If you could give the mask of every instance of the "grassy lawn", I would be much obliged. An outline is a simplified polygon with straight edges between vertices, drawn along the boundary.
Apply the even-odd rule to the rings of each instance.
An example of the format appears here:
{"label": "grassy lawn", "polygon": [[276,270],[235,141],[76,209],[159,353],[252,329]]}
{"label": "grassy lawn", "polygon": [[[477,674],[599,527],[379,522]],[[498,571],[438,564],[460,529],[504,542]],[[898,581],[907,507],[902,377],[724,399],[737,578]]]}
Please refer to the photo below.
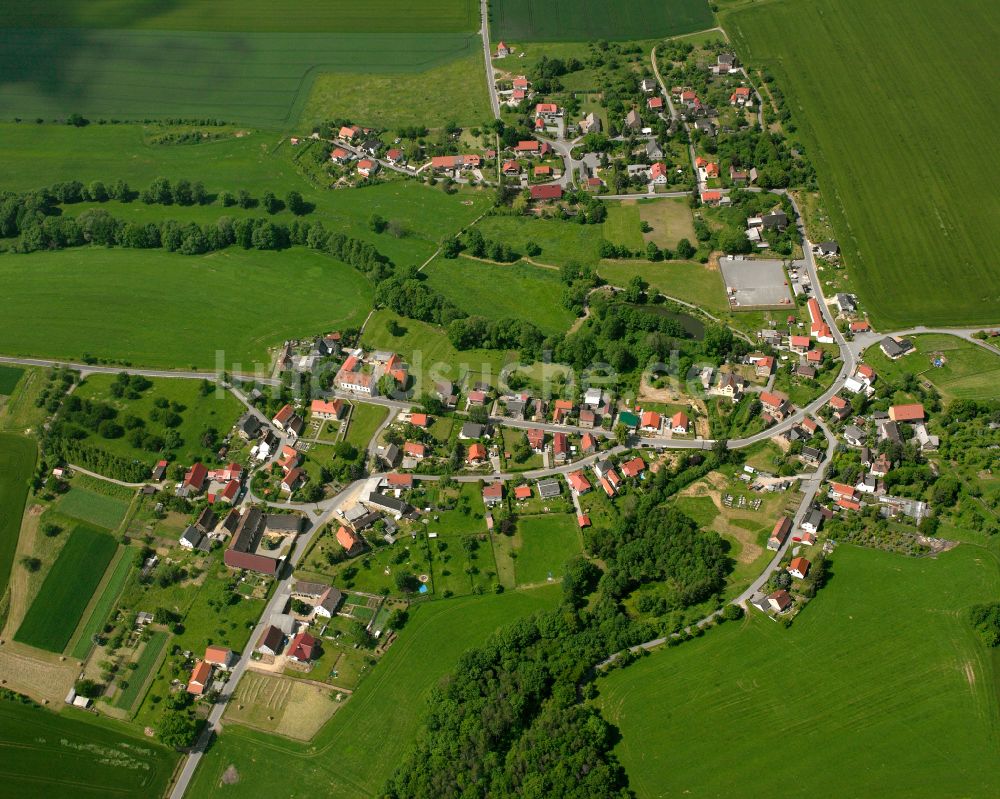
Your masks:
{"label": "grassy lawn", "polygon": [[240,681],[236,694],[236,701],[229,704],[225,716],[226,720],[240,723],[262,730],[305,740],[310,739],[342,705],[334,701],[327,689],[301,681],[272,675],[249,672]]}
{"label": "grassy lawn", "polygon": [[[760,3],[723,16],[723,24],[746,60],[771,71],[786,94],[808,152],[820,176],[820,185],[848,270],[854,273],[861,295],[878,327],[893,329],[912,323],[931,325],[997,323],[1000,274],[992,266],[1000,257],[1000,237],[992,195],[998,160],[994,151],[970,159],[962,154],[982,152],[982,142],[992,140],[1000,113],[994,105],[984,104],[978,77],[983,67],[994,69],[999,65],[992,35],[1000,21],[1000,6],[989,0],[958,0],[943,17],[939,2],[915,0],[904,5],[886,0],[805,0],[794,3]],[[985,61],[956,57],[957,53],[994,53]],[[946,287],[944,291],[927,291],[928,286]]]}
{"label": "grassy lawn", "polygon": [[389,412],[387,408],[377,405],[355,402],[351,414],[351,419],[345,439],[349,443],[361,450],[366,447]]}
{"label": "grassy lawn", "polygon": [[43,796],[59,799],[73,797],[103,797],[111,795],[140,799],[163,794],[179,757],[175,752],[148,738],[142,738],[112,722],[92,722],[89,714],[66,711],[58,714],[35,706],[28,706],[0,700],[0,755],[5,763],[5,783],[12,796]]}
{"label": "grassy lawn", "polygon": [[122,498],[99,493],[80,487],[73,487],[55,503],[54,508],[59,513],[112,531],[116,529],[124,518],[130,503]]}
{"label": "grassy lawn", "polygon": [[29,481],[34,471],[37,449],[34,440],[13,434],[0,434],[0,595],[6,592],[20,531],[21,523],[29,488]]}
{"label": "grassy lawn", "polygon": [[134,565],[135,549],[125,548],[111,571],[100,594],[91,609],[89,617],[83,625],[76,642],[70,653],[74,659],[83,660],[93,647],[93,636],[100,632],[111,611],[121,594],[130,572]]}
{"label": "grassy lawn", "polygon": [[[495,350],[456,350],[451,344],[444,329],[422,322],[403,318],[386,309],[380,309],[373,314],[365,329],[361,344],[368,349],[388,349],[399,353],[410,364],[410,374],[415,380],[415,395],[432,388],[435,381],[446,379],[459,382],[468,375],[494,384],[502,366],[513,358],[512,354]],[[397,325],[398,336],[390,332],[390,324],[393,320]]]}
{"label": "grassy lawn", "polygon": [[25,370],[18,367],[4,366],[0,366],[0,395],[11,395],[23,375]]}
{"label": "grassy lawn", "polygon": [[603,223],[604,235],[610,242],[628,247],[633,250],[641,250],[644,246],[643,234],[640,229],[640,220],[639,205],[634,201],[629,200],[620,202],[609,202],[607,205],[608,219]]}
{"label": "grassy lawn", "polygon": [[680,239],[684,238],[696,245],[696,238],[690,206],[685,199],[668,199],[640,200],[638,206],[640,220],[647,222],[652,229],[648,232],[643,234],[645,241],[652,241],[662,248],[675,248]]}
{"label": "grassy lawn", "polygon": [[450,259],[437,258],[425,267],[429,284],[469,314],[493,319],[510,318],[522,319],[535,323],[546,335],[566,332],[575,317],[562,305],[562,286],[558,272],[525,264],[503,265],[486,264],[466,258]]}
{"label": "grassy lawn", "polygon": [[505,39],[509,42],[534,41],[580,41],[602,39],[623,40],[675,35],[702,30],[714,24],[712,14],[704,0],[620,0],[613,4],[600,0],[494,0],[491,4],[491,31],[494,39]]}
{"label": "grassy lawn", "polygon": [[332,119],[350,119],[360,124],[395,130],[405,126],[425,126],[429,128],[441,128],[450,120],[462,126],[475,126],[490,118],[491,111],[485,78],[482,50],[478,40],[468,39],[469,54],[422,72],[381,74],[347,71],[319,74],[314,82],[302,116],[302,123],[306,126]]}
{"label": "grassy lawn", "polygon": [[527,243],[532,242],[541,247],[541,254],[532,258],[537,262],[553,265],[562,265],[570,261],[586,264],[595,264],[599,259],[600,242],[605,235],[606,222],[598,225],[583,225],[563,220],[545,219],[526,216],[486,216],[477,224],[486,239],[506,241],[516,252],[524,253]]}
{"label": "grassy lawn", "polygon": [[115,541],[110,535],[82,524],[75,527],[46,578],[15,635],[17,641],[52,652],[62,652],[76,628],[116,549]]}
{"label": "grassy lawn", "polygon": [[598,266],[598,273],[612,285],[626,286],[631,278],[637,275],[649,284],[651,290],[697,305],[716,315],[728,312],[729,308],[722,278],[718,270],[693,262],[673,262],[647,263],[631,261],[602,261]]}
{"label": "grassy lawn", "polygon": [[[203,256],[186,256],[154,250],[80,248],[0,259],[0,278],[9,293],[4,312],[7,322],[0,333],[0,352],[55,358],[79,359],[90,353],[118,361],[149,366],[214,368],[218,352],[227,368],[251,370],[255,363],[268,364],[267,348],[295,335],[306,335],[359,324],[370,306],[372,291],[367,279],[355,270],[320,253],[302,248],[281,252],[246,251],[235,248]],[[295,314],[253,309],[263,297],[280,296]],[[47,320],[44,326],[34,324],[41,315]]]}
{"label": "grassy lawn", "polygon": [[[932,334],[913,336],[917,350],[896,361],[890,361],[877,346],[870,347],[864,354],[865,362],[871,365],[879,375],[895,383],[906,373],[911,373],[934,384],[945,399],[994,399],[997,395],[997,380],[1000,376],[1000,353],[994,354],[978,346],[953,336]],[[938,355],[943,357],[943,365],[939,367],[933,364]]]}
{"label": "grassy lawn", "polygon": [[[95,400],[114,406],[119,412],[119,421],[130,414],[145,421],[144,429],[163,438],[168,430],[162,423],[151,418],[156,402],[165,400],[175,407],[182,421],[174,429],[184,443],[173,451],[178,463],[187,465],[196,461],[214,462],[216,449],[202,446],[202,436],[207,430],[214,429],[220,438],[226,434],[244,411],[244,405],[228,391],[212,389],[203,396],[200,382],[196,380],[158,379],[137,399],[114,398],[110,390],[117,376],[105,374],[94,374],[86,378],[75,393],[82,398]],[[89,443],[113,454],[131,460],[143,461],[152,466],[164,455],[133,447],[129,442],[127,434],[120,438],[106,439],[93,432],[87,439]]]}
{"label": "grassy lawn", "polygon": [[566,562],[582,552],[580,533],[575,515],[551,515],[523,517],[518,520],[515,547],[514,569],[517,583],[521,585],[537,584],[552,578],[561,578]]}
{"label": "grassy lawn", "polygon": [[154,631],[148,641],[143,645],[143,649],[139,657],[136,661],[137,667],[129,676],[127,689],[116,698],[115,705],[119,708],[130,711],[142,696],[151,675],[170,636],[166,632]]}
{"label": "grassy lawn", "polygon": [[[410,620],[398,639],[350,699],[313,740],[309,748],[272,736],[230,725],[205,755],[189,789],[191,797],[253,797],[287,788],[287,773],[295,773],[297,787],[304,793],[320,792],[343,799],[365,799],[376,794],[397,763],[395,757],[371,758],[371,753],[391,741],[402,745],[416,733],[432,688],[452,668],[461,652],[484,641],[495,629],[517,618],[554,605],[559,597],[556,589],[544,588],[530,591],[431,602],[413,607]],[[241,774],[238,784],[221,785],[222,773],[232,765]]]}
{"label": "grassy lawn", "polygon": [[[917,559],[841,545],[832,558],[834,577],[788,630],[753,611],[748,622],[728,624],[678,648],[661,651],[599,682],[601,710],[623,735],[617,750],[638,798],[672,795],[729,796],[738,780],[743,795],[809,795],[814,784],[831,796],[885,795],[902,797],[995,796],[1000,790],[998,771],[981,766],[994,758],[1000,738],[997,727],[996,656],[982,645],[963,617],[970,604],[995,598],[1000,587],[996,557],[983,549],[965,545],[936,559]],[[786,747],[761,745],[761,736],[773,732],[795,742],[795,771],[809,775],[808,781],[789,785],[789,752]]]}

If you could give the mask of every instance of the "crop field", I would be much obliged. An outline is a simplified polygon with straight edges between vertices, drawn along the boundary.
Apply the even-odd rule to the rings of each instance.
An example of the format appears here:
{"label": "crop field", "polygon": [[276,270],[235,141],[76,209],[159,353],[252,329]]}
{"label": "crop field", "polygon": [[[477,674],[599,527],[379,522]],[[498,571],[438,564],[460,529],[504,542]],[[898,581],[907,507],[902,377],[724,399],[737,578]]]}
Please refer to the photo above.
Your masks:
{"label": "crop field", "polygon": [[714,20],[706,0],[617,0],[613,3],[601,0],[490,0],[491,35],[494,41],[501,39],[514,44],[524,41],[584,41],[598,39],[623,40],[670,36],[698,31],[713,26]]}
{"label": "crop field", "polygon": [[31,476],[34,470],[37,450],[34,440],[17,435],[2,433],[0,437],[0,597],[6,592],[15,554]]}
{"label": "crop field", "polygon": [[[244,411],[244,406],[232,393],[212,387],[207,395],[201,396],[201,382],[194,380],[162,379],[151,380],[152,386],[141,394],[140,399],[115,399],[110,390],[117,377],[109,374],[93,374],[84,379],[75,393],[83,399],[90,399],[111,405],[119,411],[119,421],[130,414],[145,421],[144,429],[163,438],[168,429],[162,422],[154,421],[152,417],[156,402],[165,400],[177,407],[181,422],[173,428],[184,443],[176,449],[177,462],[187,465],[197,460],[212,461],[217,448],[202,446],[201,437],[208,428],[216,429],[219,439],[226,434]],[[125,437],[108,439],[92,433],[86,441],[96,447],[131,460],[143,461],[152,466],[161,456],[157,453],[134,448]],[[113,529],[116,525],[106,525]]]}
{"label": "crop field", "polygon": [[429,284],[467,313],[493,319],[514,318],[534,322],[546,335],[566,332],[575,317],[561,304],[563,288],[557,271],[524,264],[504,265],[488,264],[466,258],[450,259],[437,258],[425,268]]}
{"label": "crop field", "polygon": [[16,367],[4,366],[0,366],[0,395],[11,395],[24,373],[23,369]]}
{"label": "crop field", "polygon": [[[226,368],[252,370],[254,363],[268,364],[267,348],[296,335],[314,334],[339,327],[358,326],[370,306],[372,293],[368,280],[356,270],[325,255],[302,248],[277,253],[231,249],[203,256],[185,256],[156,250],[78,249],[0,258],[0,297],[4,305],[6,323],[0,331],[0,352],[56,358],[79,359],[89,353],[144,366],[215,368],[217,352],[222,351]],[[294,308],[295,313],[285,313],[265,300],[281,295],[284,308]],[[39,317],[48,320],[40,328],[35,322]]]}
{"label": "crop field", "polygon": [[[451,344],[445,331],[441,328],[415,320],[403,318],[384,308],[374,313],[365,328],[361,343],[367,349],[388,349],[399,353],[410,365],[410,375],[419,381],[416,386],[417,396],[438,380],[448,379],[457,382],[467,375],[475,375],[475,379],[495,384],[501,369],[515,354],[491,350],[456,350]],[[393,330],[390,324],[394,320],[398,326]]]}
{"label": "crop field", "polygon": [[598,274],[613,285],[623,287],[636,275],[640,276],[653,291],[697,305],[716,315],[726,313],[729,309],[722,278],[719,270],[698,263],[681,261],[673,262],[647,263],[632,261],[602,261],[597,268]]}
{"label": "crop field", "polygon": [[[462,652],[481,643],[496,629],[517,618],[554,606],[558,601],[558,590],[543,588],[530,591],[431,602],[412,608],[410,621],[377,666],[362,682],[353,696],[313,740],[309,749],[276,737],[230,725],[206,753],[190,787],[190,797],[255,797],[287,788],[287,773],[295,773],[297,786],[303,795],[319,792],[342,799],[364,799],[375,796],[396,765],[396,756],[374,758],[370,755],[392,741],[399,754],[418,729],[430,691],[453,666]],[[235,784],[222,784],[223,773],[232,766],[240,778]]]}
{"label": "crop field", "polygon": [[45,579],[14,637],[16,641],[52,652],[62,652],[76,628],[116,549],[115,539],[107,534],[82,524],[76,526]]}
{"label": "crop field", "polygon": [[[1000,774],[982,765],[993,761],[1000,741],[997,725],[997,658],[983,646],[964,619],[968,605],[996,598],[1000,583],[996,556],[981,548],[964,545],[935,559],[918,559],[840,545],[832,556],[832,579],[788,630],[753,611],[745,623],[728,623],[701,638],[654,654],[599,682],[601,711],[623,734],[617,750],[638,797],[732,795],[733,784],[741,784],[743,795],[809,796],[817,784],[829,796],[866,796],[874,792],[893,797],[991,797],[1000,793]],[[809,778],[789,782],[790,769]],[[772,734],[789,745],[766,745]]]}
{"label": "crop field", "polygon": [[74,486],[65,495],[61,496],[54,507],[61,514],[113,531],[119,526],[129,508],[129,502],[120,498]]}
{"label": "crop field", "polygon": [[89,118],[119,119],[210,118],[265,127],[283,127],[298,122],[316,73],[345,71],[388,74],[420,72],[475,52],[481,45],[479,37],[461,33],[263,33],[245,32],[75,29],[0,29],[0,112],[5,117],[60,119],[75,111]]}
{"label": "crop field", "polygon": [[104,0],[98,4],[81,0],[49,0],[44,7],[16,3],[6,10],[0,26],[12,28],[101,28],[193,31],[274,32],[368,32],[474,31],[479,25],[478,4],[471,0],[369,0],[362,5],[320,3],[299,7],[292,14],[284,7],[265,0],[214,0],[210,4],[199,0],[178,0],[168,3],[137,3],[132,0]]}
{"label": "crop field", "polygon": [[[1000,55],[992,35],[1000,23],[1000,5],[989,0],[957,0],[943,17],[939,2],[916,0],[902,4],[888,0],[803,0],[793,3],[766,3],[725,15],[724,24],[744,58],[771,71],[785,91],[801,135],[820,176],[820,184],[845,261],[877,326],[892,329],[912,324],[941,325],[990,324],[1000,322],[1000,233],[995,179],[1000,170],[1000,152],[982,143],[994,140],[1000,112],[982,93],[981,75],[1000,71]],[[962,52],[980,54],[975,58],[961,57]]]}
{"label": "crop field", "polygon": [[89,617],[83,626],[70,654],[73,659],[82,660],[86,657],[93,645],[93,636],[100,632],[111,611],[122,592],[130,571],[134,565],[133,558],[136,550],[126,547],[115,564],[99,596],[91,609]]}
{"label": "crop field", "polygon": [[137,668],[131,672],[128,681],[128,686],[115,700],[115,706],[130,712],[142,696],[152,673],[158,662],[170,635],[162,631],[155,631],[144,645],[141,653],[137,661]]}
{"label": "crop field", "polygon": [[516,580],[519,585],[537,584],[562,576],[566,562],[583,551],[575,515],[553,515],[525,517],[518,519],[515,543],[517,558],[513,561]]}
{"label": "crop field", "polygon": [[0,700],[0,758],[4,763],[5,794],[16,796],[62,798],[115,796],[138,799],[163,795],[179,755],[149,738],[143,739],[121,731],[117,725],[90,723],[86,714],[67,712],[59,714],[41,708]]}
{"label": "crop field", "polygon": [[301,122],[304,127],[332,119],[350,119],[359,123],[393,130],[405,126],[425,126],[430,129],[441,128],[450,121],[462,126],[473,126],[481,124],[492,117],[481,49],[477,45],[470,54],[420,72],[403,72],[392,74],[363,73],[354,69],[317,75],[303,110]]}
{"label": "crop field", "polygon": [[[872,366],[879,375],[897,384],[904,374],[911,373],[934,384],[945,399],[970,399],[977,400],[994,399],[998,396],[997,383],[1000,378],[1000,352],[993,353],[969,342],[953,336],[933,334],[912,337],[917,350],[896,361],[889,361],[877,346],[870,347],[864,354],[865,362]],[[940,360],[940,367],[934,364]]]}

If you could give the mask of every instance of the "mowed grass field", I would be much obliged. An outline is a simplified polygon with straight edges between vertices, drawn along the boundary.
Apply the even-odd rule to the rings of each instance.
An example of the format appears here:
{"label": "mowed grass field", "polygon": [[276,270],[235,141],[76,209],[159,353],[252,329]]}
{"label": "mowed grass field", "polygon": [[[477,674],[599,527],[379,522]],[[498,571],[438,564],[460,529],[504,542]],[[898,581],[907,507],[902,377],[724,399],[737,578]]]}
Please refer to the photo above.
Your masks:
{"label": "mowed grass field", "polygon": [[[411,619],[394,644],[346,704],[320,732],[309,747],[230,724],[205,755],[189,789],[190,797],[249,797],[288,792],[288,773],[295,774],[296,794],[313,795],[317,793],[342,799],[366,799],[376,795],[419,727],[430,691],[454,666],[462,651],[482,643],[493,631],[515,619],[558,604],[559,590],[546,587],[529,591],[430,602],[411,609]],[[240,776],[236,784],[222,784],[222,775],[231,765]],[[388,741],[391,751],[385,756],[372,758],[372,752],[385,751]]]}
{"label": "mowed grass field", "polygon": [[718,270],[695,262],[669,262],[647,263],[632,261],[602,261],[597,268],[598,274],[611,284],[620,287],[626,286],[633,277],[640,276],[648,285],[650,290],[697,305],[716,315],[729,311],[722,277]]}
{"label": "mowed grass field", "polygon": [[360,272],[319,252],[298,248],[280,252],[245,251],[236,247],[203,256],[187,256],[156,250],[78,248],[69,250],[0,258],[0,300],[5,310],[5,323],[0,330],[0,353],[78,360],[87,354],[145,366],[214,368],[220,352],[228,368],[252,370],[254,363],[268,364],[268,349],[288,338],[359,325],[371,305],[372,287]]}
{"label": "mowed grass field", "polygon": [[63,651],[76,628],[116,549],[116,542],[109,534],[82,524],[76,526],[45,579],[14,637],[16,641],[45,650],[58,653]]}
{"label": "mowed grass field", "polygon": [[[866,350],[864,360],[875,369],[878,374],[897,384],[904,374],[911,373],[934,384],[946,399],[967,399],[980,400],[995,399],[998,395],[997,385],[1000,380],[1000,352],[992,352],[954,336],[934,334],[926,334],[912,337],[917,350],[896,361],[890,361],[876,345]],[[938,359],[943,362],[941,366],[933,365]]]}
{"label": "mowed grass field", "polygon": [[29,488],[29,483],[35,467],[37,448],[34,440],[14,434],[0,433],[0,597],[6,592],[20,531],[21,523]]}
{"label": "mowed grass field", "polygon": [[441,128],[450,121],[462,126],[480,125],[492,116],[485,76],[482,51],[477,40],[470,40],[470,53],[425,71],[388,74],[366,73],[353,69],[317,75],[301,116],[302,126],[308,126],[332,119],[351,119],[363,124],[391,129],[407,126],[425,126],[430,129]]}
{"label": "mowed grass field", "polygon": [[713,16],[706,0],[616,0],[612,3],[605,0],[490,0],[491,33],[493,40],[503,39],[514,44],[524,41],[583,41],[597,39],[622,40],[669,36],[697,31],[714,26]]}
{"label": "mowed grass field", "polygon": [[1000,773],[993,767],[1000,738],[997,723],[997,659],[975,635],[963,617],[970,604],[995,599],[1000,586],[997,558],[985,549],[964,545],[935,559],[917,559],[842,545],[834,552],[831,581],[787,630],[753,610],[747,622],[729,623],[677,648],[660,651],[599,682],[601,711],[623,734],[617,750],[639,799],[670,796],[814,796],[819,785],[823,796],[940,797],[994,797],[1000,794]]}
{"label": "mowed grass field", "polygon": [[120,730],[113,722],[91,723],[87,714],[68,711],[58,714],[38,707],[19,704],[0,700],[0,759],[4,764],[5,793],[10,796],[63,798],[114,796],[139,799],[163,795],[179,755],[149,738],[142,738]]}
{"label": "mowed grass field", "polygon": [[521,585],[534,584],[562,577],[566,561],[582,553],[578,524],[575,515],[553,514],[544,516],[523,517],[518,520],[515,544],[517,557],[514,561],[514,570],[517,583]]}
{"label": "mowed grass field", "polygon": [[[60,514],[111,530],[115,530],[123,520],[129,508],[129,501],[117,496],[112,496],[74,486],[65,494],[60,497],[54,507]],[[100,440],[99,446],[113,442]],[[123,438],[115,441],[124,443]]]}
{"label": "mowed grass field", "polygon": [[515,318],[533,322],[546,334],[563,333],[572,323],[575,316],[562,305],[563,288],[558,271],[525,264],[503,265],[489,264],[462,257],[455,259],[437,258],[425,267],[429,285],[468,313],[492,319]]}
{"label": "mowed grass field", "polygon": [[137,3],[133,0],[103,0],[99,4],[82,0],[49,0],[44,7],[17,3],[4,10],[3,26],[31,28],[125,28],[158,30],[258,32],[365,32],[474,31],[479,24],[478,5],[474,0],[369,0],[363,4],[319,3],[298,7],[291,14],[288,8],[266,0],[177,0],[167,3]]}
{"label": "mowed grass field", "polygon": [[723,23],[744,58],[773,72],[788,97],[797,124],[820,177],[821,188],[848,269],[856,280],[875,324],[895,330],[910,324],[970,325],[1000,323],[1000,228],[997,224],[1000,202],[995,186],[1000,170],[1000,152],[994,145],[1000,112],[983,90],[982,75],[1000,73],[1000,53],[993,36],[1000,22],[1000,5],[990,0],[956,0],[943,15],[941,4],[930,0],[803,0],[793,3],[765,3],[726,15]]}
{"label": "mowed grass field", "polygon": [[168,633],[161,631],[152,632],[150,639],[144,644],[143,649],[137,661],[137,668],[129,675],[127,688],[115,699],[115,706],[130,712],[145,692],[147,682],[159,660],[165,646],[170,637]]}

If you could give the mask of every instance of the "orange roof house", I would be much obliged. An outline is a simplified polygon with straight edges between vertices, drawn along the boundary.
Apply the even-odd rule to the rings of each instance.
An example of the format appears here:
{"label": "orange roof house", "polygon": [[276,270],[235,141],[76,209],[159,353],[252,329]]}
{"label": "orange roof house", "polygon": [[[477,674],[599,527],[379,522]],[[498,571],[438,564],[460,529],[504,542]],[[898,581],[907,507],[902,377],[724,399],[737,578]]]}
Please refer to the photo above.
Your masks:
{"label": "orange roof house", "polygon": [[469,447],[466,460],[469,464],[475,464],[484,461],[486,458],[486,451],[483,444],[476,442]]}
{"label": "orange roof house", "polygon": [[211,683],[212,668],[211,664],[203,660],[198,660],[192,672],[187,687],[187,692],[197,696],[203,695]]}
{"label": "orange roof house", "polygon": [[896,405],[889,408],[889,415],[891,420],[897,422],[915,422],[924,420],[925,414],[923,405],[918,403],[912,404]]}

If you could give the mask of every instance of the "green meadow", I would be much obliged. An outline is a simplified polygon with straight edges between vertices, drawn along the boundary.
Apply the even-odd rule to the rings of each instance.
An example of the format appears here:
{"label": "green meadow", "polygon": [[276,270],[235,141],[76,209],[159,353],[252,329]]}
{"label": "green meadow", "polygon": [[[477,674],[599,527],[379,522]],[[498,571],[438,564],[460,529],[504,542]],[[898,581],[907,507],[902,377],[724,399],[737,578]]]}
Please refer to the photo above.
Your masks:
{"label": "green meadow", "polygon": [[135,566],[134,561],[135,549],[126,547],[112,569],[96,601],[91,608],[90,614],[83,626],[70,654],[75,659],[82,660],[87,656],[93,645],[93,636],[100,632],[112,609],[120,596],[131,569]]}
{"label": "green meadow", "polygon": [[316,77],[302,113],[302,124],[306,126],[332,119],[351,119],[363,124],[394,130],[406,126],[425,126],[430,129],[441,128],[450,121],[464,127],[479,125],[492,117],[481,48],[478,39],[469,39],[469,52],[443,64],[419,72],[377,73],[348,68],[335,72],[323,72]]}
{"label": "green meadow", "polygon": [[[394,768],[403,749],[418,729],[425,712],[425,703],[435,685],[451,669],[462,652],[483,642],[493,631],[519,617],[554,606],[558,600],[558,589],[541,588],[529,591],[428,602],[411,608],[411,619],[377,667],[363,681],[347,703],[307,746],[231,724],[204,756],[187,794],[194,799],[205,797],[253,797],[287,791],[289,774],[294,774],[297,788],[304,796],[318,793],[343,799],[364,799],[375,796]],[[231,766],[241,775],[236,784],[222,784],[223,773]],[[384,752],[386,756],[373,757],[372,752]]]}
{"label": "green meadow", "polygon": [[558,271],[525,264],[501,265],[484,263],[467,258],[449,259],[437,258],[425,267],[429,285],[438,291],[467,313],[492,319],[515,318],[533,322],[547,335],[565,332],[573,322],[574,315],[561,304],[563,288]]}
{"label": "green meadow", "polygon": [[896,329],[910,324],[943,325],[995,324],[1000,321],[1000,232],[995,178],[1000,170],[1000,153],[987,143],[994,140],[1000,112],[983,92],[982,76],[1000,71],[1000,50],[995,46],[994,33],[1000,23],[1000,5],[989,0],[955,0],[943,15],[941,4],[932,0],[802,0],[792,3],[762,3],[726,13],[723,23],[745,60],[771,71],[786,94],[802,139],[819,174],[820,186],[846,264],[876,325]]}
{"label": "green meadow", "polygon": [[634,261],[602,261],[597,268],[598,274],[613,286],[625,287],[634,276],[639,276],[652,290],[677,299],[697,305],[715,315],[726,314],[729,310],[722,278],[718,270],[698,263],[685,261],[650,263]]}
{"label": "green meadow", "polygon": [[[215,429],[219,439],[226,434],[246,409],[229,391],[217,391],[214,385],[207,394],[202,397],[200,381],[168,379],[158,379],[137,399],[117,399],[110,393],[117,376],[105,374],[95,374],[87,377],[75,392],[83,399],[90,399],[109,404],[119,410],[119,419],[131,414],[145,421],[144,429],[163,438],[169,429],[161,422],[153,421],[152,416],[156,402],[165,400],[183,410],[176,410],[182,421],[174,428],[184,443],[175,450],[177,462],[186,465],[199,460],[213,462],[217,447],[205,447],[201,441],[203,433],[210,428]],[[160,459],[161,455],[133,447],[126,436],[109,440],[92,433],[87,441],[104,450],[130,460],[144,461],[151,466]]]}
{"label": "green meadow", "polygon": [[268,349],[291,337],[359,325],[370,307],[372,292],[368,279],[354,269],[319,252],[298,248],[280,252],[245,251],[236,247],[202,256],[187,256],[156,250],[80,248],[0,258],[0,291],[7,323],[0,330],[0,353],[79,360],[89,353],[117,361],[148,366],[214,369],[217,352],[222,351],[226,368],[252,369],[254,363],[269,363]]}
{"label": "green meadow", "polygon": [[1000,735],[997,725],[997,657],[984,647],[964,618],[969,605],[994,599],[1000,589],[997,556],[982,548],[964,545],[935,559],[918,559],[842,545],[833,553],[831,580],[787,630],[753,609],[747,621],[726,624],[676,648],[661,650],[599,681],[599,706],[622,735],[617,751],[639,799],[669,796],[732,796],[736,784],[741,796],[815,796],[817,791],[826,796],[943,797],[992,797],[1000,793],[1000,773],[986,765],[995,761]]}
{"label": "green meadow", "polygon": [[11,395],[24,373],[23,369],[17,367],[5,366],[0,366],[0,395]]}
{"label": "green meadow", "polygon": [[[997,383],[1000,378],[1000,351],[991,351],[954,336],[934,334],[913,336],[916,351],[896,361],[887,359],[877,345],[869,348],[864,355],[865,361],[874,368],[880,376],[898,384],[904,374],[913,374],[934,384],[945,399],[961,399],[984,400],[994,399],[998,396]],[[935,365],[940,360],[941,366]]]}
{"label": "green meadow", "polygon": [[176,753],[152,739],[128,732],[114,722],[93,722],[88,714],[67,710],[58,714],[42,708],[4,700],[0,704],[0,758],[4,763],[5,793],[12,796],[72,799],[78,797],[138,799],[163,795],[179,757]]}
{"label": "green meadow", "polygon": [[35,466],[37,448],[35,440],[12,434],[0,433],[0,597],[6,590],[16,549],[31,477]]}
{"label": "green meadow", "polygon": [[65,494],[60,497],[53,507],[60,514],[111,530],[116,530],[129,509],[129,501],[121,497],[95,492],[75,485]]}
{"label": "green meadow", "polygon": [[45,579],[14,637],[16,641],[52,652],[62,652],[73,634],[116,549],[114,537],[92,527],[81,524],[76,526]]}
{"label": "green meadow", "polygon": [[502,39],[515,44],[525,41],[582,41],[598,39],[623,40],[677,35],[701,30],[714,26],[713,16],[706,0],[617,0],[613,4],[603,0],[490,0],[491,31],[494,41]]}

